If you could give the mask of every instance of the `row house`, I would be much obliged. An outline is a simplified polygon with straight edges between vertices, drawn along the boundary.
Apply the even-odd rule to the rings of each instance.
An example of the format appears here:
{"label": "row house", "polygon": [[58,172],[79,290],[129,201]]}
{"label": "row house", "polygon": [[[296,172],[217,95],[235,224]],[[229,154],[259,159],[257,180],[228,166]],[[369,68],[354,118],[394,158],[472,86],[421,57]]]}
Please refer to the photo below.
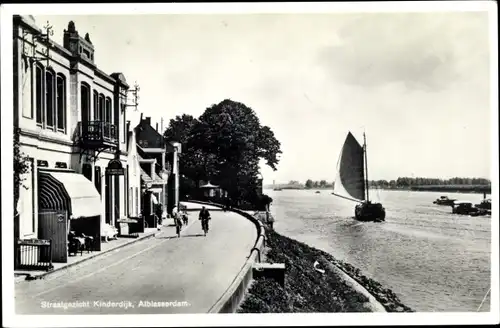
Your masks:
{"label": "row house", "polygon": [[[142,208],[142,212],[147,221],[149,226],[156,227],[157,222],[156,216],[160,215],[166,217],[171,214],[174,207],[179,206],[178,155],[180,151],[180,144],[173,142],[166,142],[163,137],[158,131],[158,124],[153,128],[150,117],[143,118],[141,114],[140,122],[135,129],[138,159],[140,164],[141,176],[141,188],[143,197]],[[162,213],[156,213],[156,207],[161,204],[162,209]]]}
{"label": "row house", "polygon": [[[20,150],[29,158],[30,170],[25,176],[24,185],[28,188],[20,188],[19,211],[20,215],[16,230],[18,239],[39,238],[48,238],[46,234],[55,227],[50,227],[51,214],[58,213],[56,222],[60,222],[61,238],[68,239],[65,235],[69,230],[80,230],[95,237],[95,248],[99,250],[102,230],[105,225],[116,226],[119,218],[132,214],[137,215],[139,203],[136,189],[130,194],[128,151],[131,139],[126,121],[126,101],[129,87],[122,73],[107,74],[97,67],[94,60],[95,50],[88,33],[83,38],[77,30],[74,23],[70,21],[64,33],[63,47],[49,39],[36,24],[32,16],[14,16],[13,46],[14,88],[14,125],[19,130]],[[66,221],[60,218],[66,214]]]}

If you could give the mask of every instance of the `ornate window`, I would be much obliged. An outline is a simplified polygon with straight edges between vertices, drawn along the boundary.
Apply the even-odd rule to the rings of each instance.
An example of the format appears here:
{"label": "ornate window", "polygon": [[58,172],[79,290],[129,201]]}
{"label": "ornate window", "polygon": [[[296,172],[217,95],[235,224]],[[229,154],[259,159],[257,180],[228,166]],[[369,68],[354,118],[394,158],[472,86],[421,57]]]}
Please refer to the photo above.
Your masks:
{"label": "ornate window", "polygon": [[90,94],[91,94],[89,85],[83,82],[82,81],[81,88],[81,105],[82,121],[89,121],[91,120],[90,113]]}
{"label": "ornate window", "polygon": [[35,93],[36,93],[35,97],[36,117],[36,121],[38,125],[42,125],[43,121],[44,103],[43,99],[44,95],[43,96],[44,84],[44,67],[39,64],[36,65],[35,80]]}
{"label": "ornate window", "polygon": [[97,91],[94,91],[93,94],[93,104],[94,116],[94,120],[101,120],[102,118],[100,114],[99,103],[99,96]]}
{"label": "ornate window", "polygon": [[101,121],[105,121],[105,98],[103,94],[99,94],[99,116]]}
{"label": "ornate window", "polygon": [[108,96],[106,99],[106,122],[111,123],[112,123],[112,111],[111,100]]}
{"label": "ornate window", "polygon": [[46,126],[51,128],[54,127],[55,119],[55,73],[51,69],[47,69],[45,73],[45,105],[46,103],[45,110]]}
{"label": "ornate window", "polygon": [[66,77],[62,74],[57,74],[56,81],[56,93],[57,115],[56,120],[57,118],[57,130],[64,132],[66,127],[66,111],[67,107],[66,102]]}

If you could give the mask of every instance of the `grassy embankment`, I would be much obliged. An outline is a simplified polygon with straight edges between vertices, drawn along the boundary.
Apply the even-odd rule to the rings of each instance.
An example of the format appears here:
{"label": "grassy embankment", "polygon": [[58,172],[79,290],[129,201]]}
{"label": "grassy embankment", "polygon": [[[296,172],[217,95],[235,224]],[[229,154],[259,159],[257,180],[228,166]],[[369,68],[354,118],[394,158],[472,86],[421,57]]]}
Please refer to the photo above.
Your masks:
{"label": "grassy embankment", "polygon": [[347,263],[335,259],[332,255],[281,235],[266,228],[267,243],[266,241],[265,260],[269,263],[285,263],[286,269],[285,288],[281,287],[277,282],[269,278],[259,278],[254,281],[237,313],[268,313],[321,312],[363,312],[367,311],[363,305],[368,299],[348,285],[339,275],[328,271],[324,273],[316,271],[313,267],[314,262],[322,257],[331,263],[335,264],[347,273],[366,289],[383,305],[387,312],[413,312],[413,310],[401,303],[397,296],[389,289],[384,288],[377,282],[362,275],[360,271]]}

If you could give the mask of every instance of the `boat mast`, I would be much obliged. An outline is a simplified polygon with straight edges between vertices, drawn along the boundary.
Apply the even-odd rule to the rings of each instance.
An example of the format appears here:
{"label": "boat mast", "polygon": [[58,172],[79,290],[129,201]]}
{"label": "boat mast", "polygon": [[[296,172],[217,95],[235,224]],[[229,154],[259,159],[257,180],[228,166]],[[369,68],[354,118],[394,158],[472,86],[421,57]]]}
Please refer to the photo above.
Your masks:
{"label": "boat mast", "polygon": [[366,197],[366,201],[369,202],[369,190],[368,169],[367,160],[366,141],[366,137],[364,132],[363,134],[364,140],[364,144],[363,148],[364,152],[365,173],[365,181]]}

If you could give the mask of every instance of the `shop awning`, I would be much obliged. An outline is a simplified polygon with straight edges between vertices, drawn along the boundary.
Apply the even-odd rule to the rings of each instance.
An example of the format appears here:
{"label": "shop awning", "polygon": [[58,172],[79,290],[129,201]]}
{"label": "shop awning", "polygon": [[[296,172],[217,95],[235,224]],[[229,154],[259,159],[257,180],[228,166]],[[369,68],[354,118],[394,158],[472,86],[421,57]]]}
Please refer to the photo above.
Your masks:
{"label": "shop awning", "polygon": [[49,210],[67,210],[72,218],[79,218],[92,217],[101,215],[101,200],[99,194],[91,181],[81,174],[70,172],[61,172],[39,171],[39,208]]}
{"label": "shop awning", "polygon": [[165,180],[160,177],[154,171],[152,177],[141,168],[141,179],[146,183],[157,184],[155,185],[161,184],[159,185],[167,184],[167,180]]}

